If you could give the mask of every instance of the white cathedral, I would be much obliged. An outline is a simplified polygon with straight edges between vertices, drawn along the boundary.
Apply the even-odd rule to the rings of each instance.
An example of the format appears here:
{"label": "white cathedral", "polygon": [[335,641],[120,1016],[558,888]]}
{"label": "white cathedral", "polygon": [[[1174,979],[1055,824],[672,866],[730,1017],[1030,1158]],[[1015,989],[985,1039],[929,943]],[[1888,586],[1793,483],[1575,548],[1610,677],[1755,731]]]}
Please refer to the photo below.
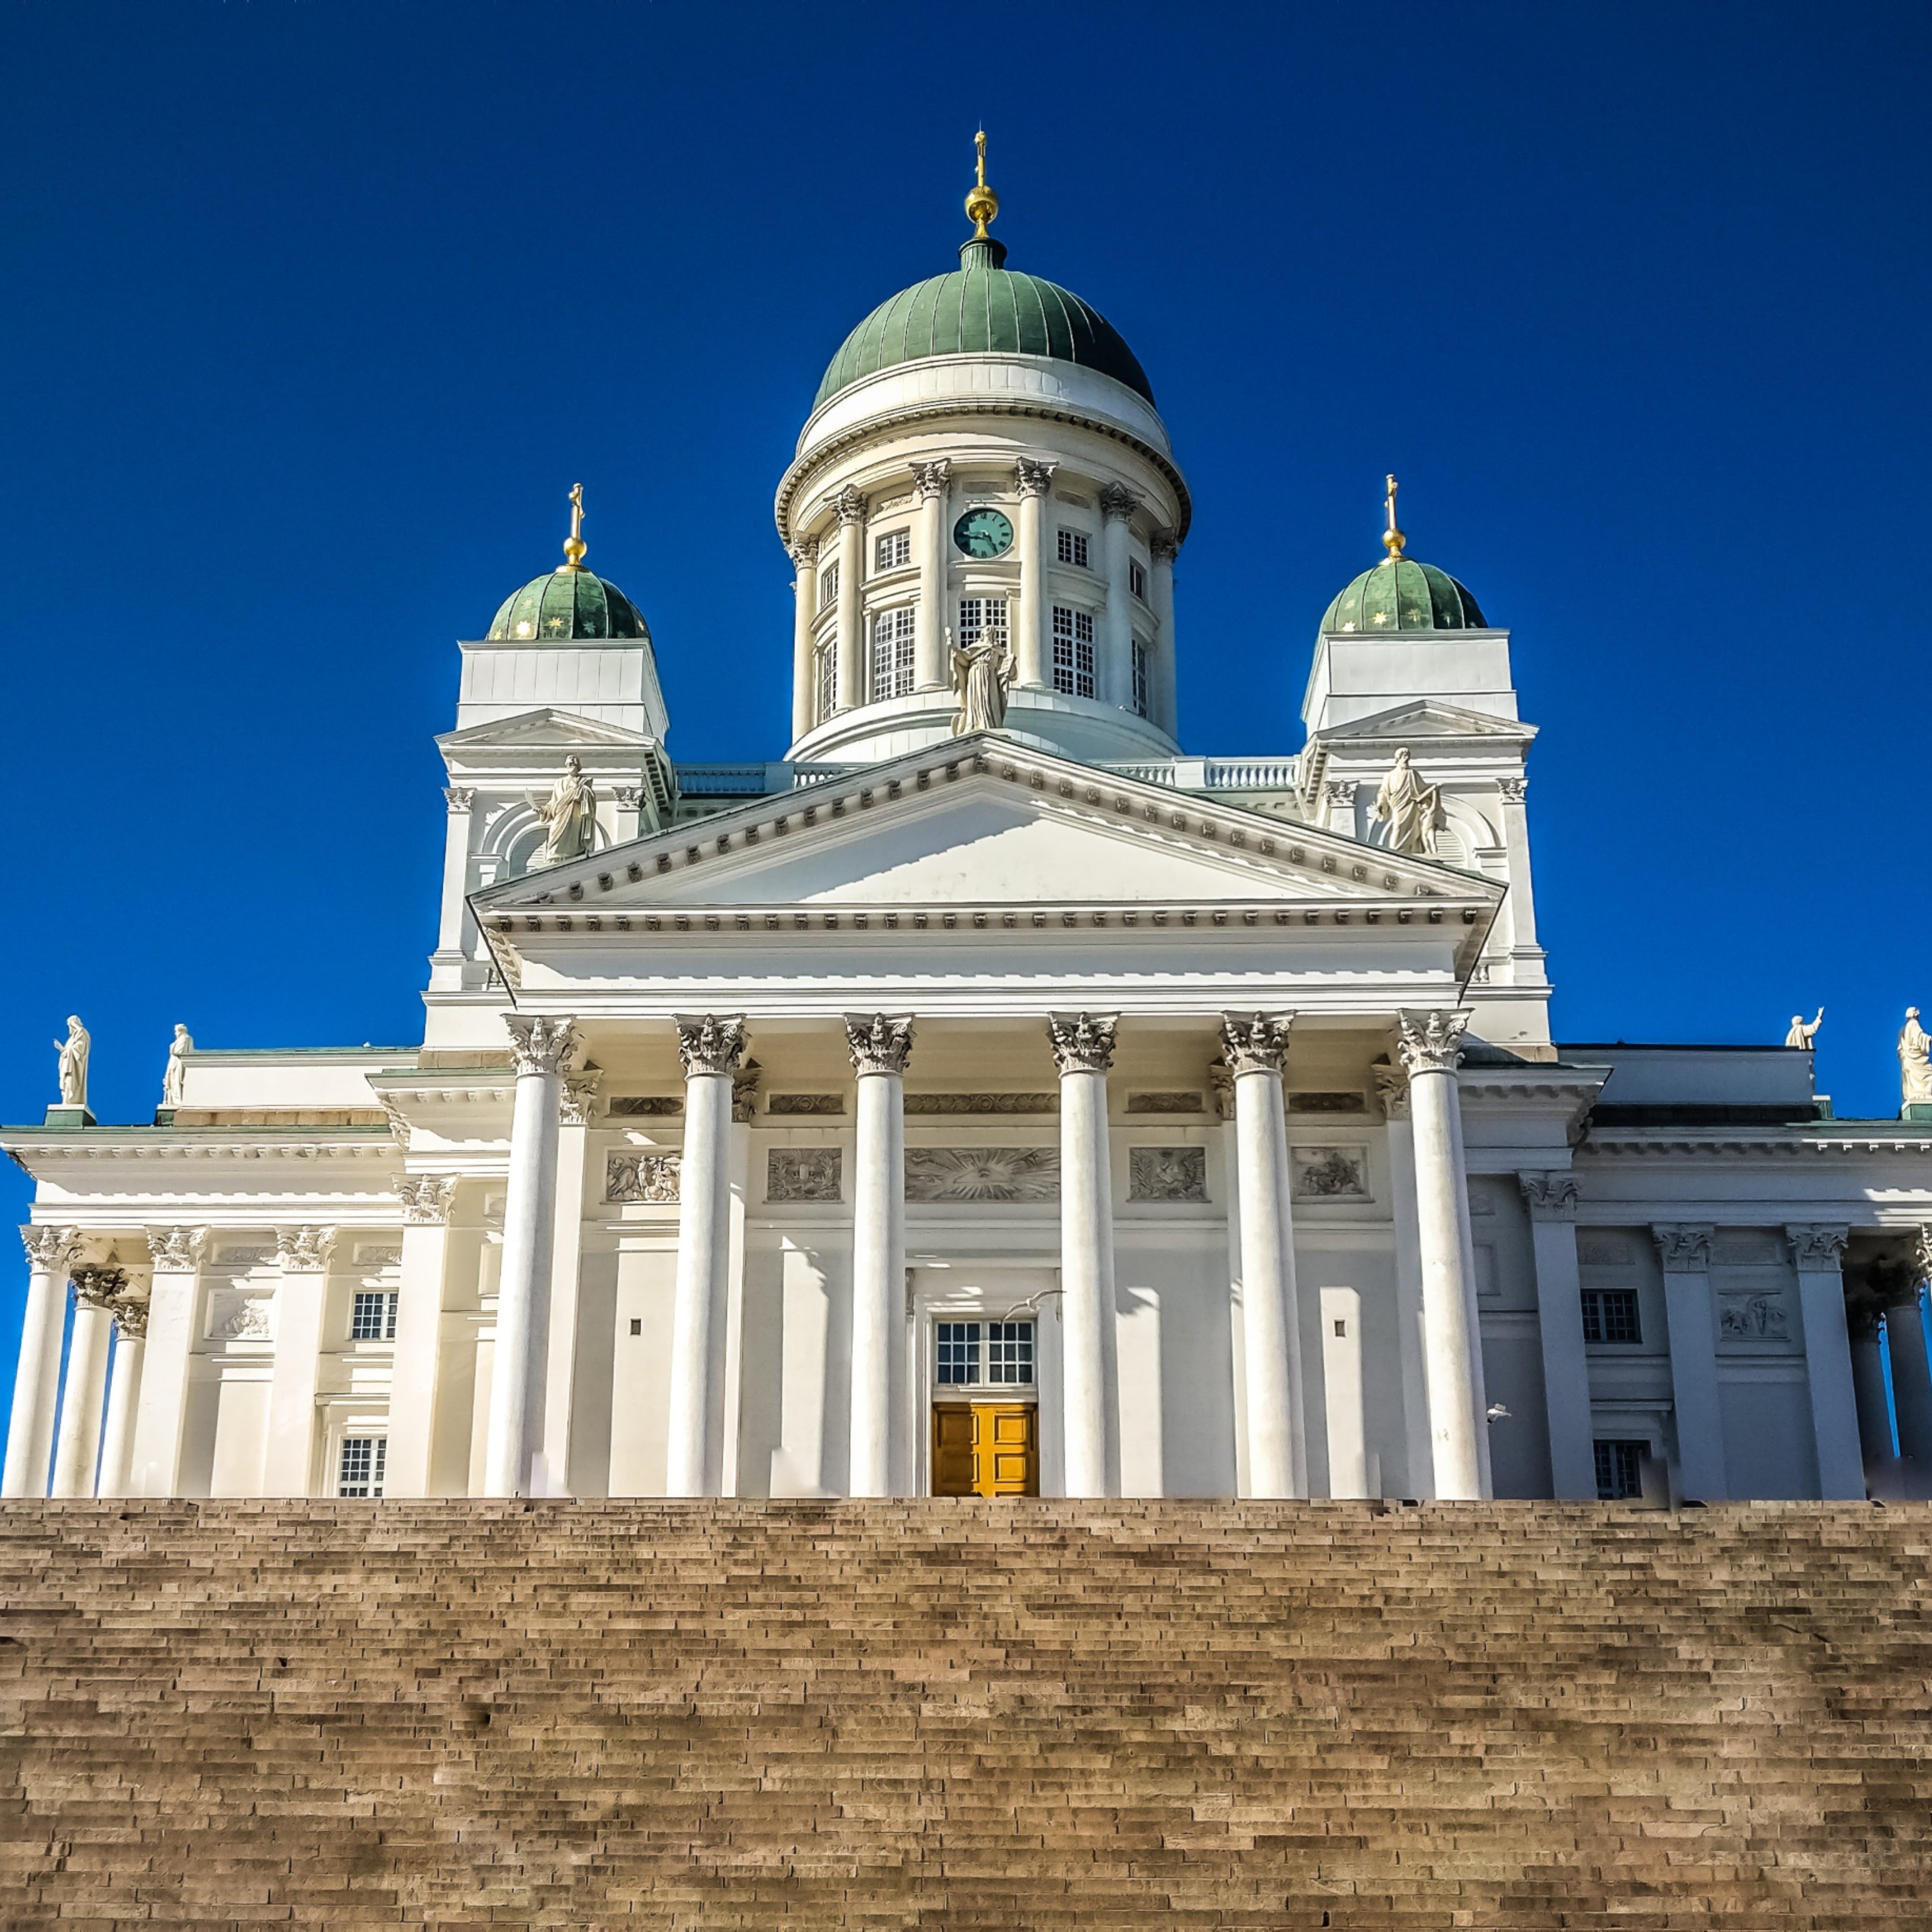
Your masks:
{"label": "white cathedral", "polygon": [[460,656],[440,909],[419,1048],[176,1048],[152,1123],[96,1121],[77,1022],[46,1121],[0,1133],[34,1180],[25,1326],[4,1469],[7,1496],[931,1496],[1852,1498],[1932,1491],[1932,1388],[1919,1302],[1932,1202],[1932,1106],[1846,1123],[1814,1091],[1809,1043],[1755,1048],[1552,1044],[1534,901],[1511,640],[1454,578],[1406,556],[1390,480],[1384,556],[1342,589],[1318,622],[1297,754],[1201,757],[1179,740],[1174,572],[1192,503],[1148,378],[1122,336],[1074,294],[1006,265],[982,155],[958,268],[895,295],[854,328],[827,369],[775,503],[796,578],[791,745],[780,759],[676,764],[647,625],[623,593],[585,567],[580,494],[562,566],[517,590]]}

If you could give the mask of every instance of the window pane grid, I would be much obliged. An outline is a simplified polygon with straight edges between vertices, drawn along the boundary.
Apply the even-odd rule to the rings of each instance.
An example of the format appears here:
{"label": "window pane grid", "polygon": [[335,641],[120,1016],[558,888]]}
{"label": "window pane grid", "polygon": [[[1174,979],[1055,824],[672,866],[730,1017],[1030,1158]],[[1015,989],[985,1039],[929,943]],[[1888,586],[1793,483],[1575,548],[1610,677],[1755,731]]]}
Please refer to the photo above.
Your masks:
{"label": "window pane grid", "polygon": [[837,680],[836,650],[829,644],[820,648],[817,652],[818,716],[821,722],[832,716],[836,708]]}
{"label": "window pane grid", "polygon": [[1084,568],[1088,567],[1089,560],[1089,538],[1085,534],[1064,528],[1058,532],[1058,555],[1059,562]]}
{"label": "window pane grid", "polygon": [[1642,1340],[1637,1294],[1634,1289],[1583,1289],[1581,1295],[1584,1339],[1587,1343],[1640,1343]]}
{"label": "window pane grid", "polygon": [[1030,1321],[940,1322],[935,1324],[935,1381],[939,1386],[962,1388],[1031,1386],[1035,1380],[1035,1324]]}
{"label": "window pane grid", "polygon": [[1030,1322],[1006,1322],[988,1324],[987,1357],[988,1381],[992,1384],[1030,1384],[1034,1379],[1034,1324]]}
{"label": "window pane grid", "polygon": [[1148,586],[1145,568],[1137,561],[1130,560],[1129,567],[1130,594],[1144,602],[1147,600]]}
{"label": "window pane grid", "polygon": [[1627,1499],[1641,1497],[1642,1460],[1649,1447],[1646,1441],[1599,1440],[1593,1444],[1598,1498],[1604,1500]]}
{"label": "window pane grid", "polygon": [[1096,694],[1094,616],[1090,612],[1055,606],[1052,615],[1052,678],[1054,689],[1064,694],[1093,698]]}
{"label": "window pane grid", "polygon": [[1008,644],[1007,602],[1004,598],[962,598],[958,604],[959,631],[956,643],[961,649],[968,646],[982,635],[1004,646]]}
{"label": "window pane grid", "polygon": [[357,1292],[354,1296],[350,1339],[358,1341],[394,1341],[395,1338],[396,1312],[399,1297],[396,1292]]}
{"label": "window pane grid", "polygon": [[910,533],[908,530],[902,530],[879,536],[875,544],[875,570],[884,572],[904,566],[910,562]]}
{"label": "window pane grid", "polygon": [[1132,706],[1135,712],[1144,718],[1148,716],[1148,681],[1147,647],[1137,640],[1132,644]]}
{"label": "window pane grid", "polygon": [[818,578],[818,605],[820,611],[830,608],[836,600],[839,588],[840,567],[837,562],[828,565],[820,572]]}
{"label": "window pane grid", "polygon": [[870,692],[873,700],[907,694],[913,690],[914,679],[914,611],[910,608],[878,613],[874,620],[870,662]]}
{"label": "window pane grid", "polygon": [[379,1498],[383,1495],[386,1454],[386,1437],[354,1436],[344,1438],[338,1468],[338,1497],[346,1498]]}
{"label": "window pane grid", "polygon": [[940,1385],[970,1386],[978,1383],[980,1342],[980,1324],[975,1322],[941,1322],[937,1324],[937,1381]]}

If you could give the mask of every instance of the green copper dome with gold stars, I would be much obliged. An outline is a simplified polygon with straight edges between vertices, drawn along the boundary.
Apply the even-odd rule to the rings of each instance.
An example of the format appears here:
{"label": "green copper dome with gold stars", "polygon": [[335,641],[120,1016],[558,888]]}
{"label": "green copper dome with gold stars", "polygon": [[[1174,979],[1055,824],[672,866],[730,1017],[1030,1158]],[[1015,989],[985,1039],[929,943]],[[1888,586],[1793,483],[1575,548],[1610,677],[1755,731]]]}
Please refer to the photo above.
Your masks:
{"label": "green copper dome with gold stars", "polygon": [[648,627],[633,604],[619,588],[583,567],[586,547],[582,538],[582,485],[578,484],[570,492],[572,513],[571,534],[563,544],[566,562],[554,572],[530,581],[504,601],[487,633],[487,640],[562,644],[584,639],[628,638],[650,641]]}
{"label": "green copper dome with gold stars", "polygon": [[1406,536],[1396,525],[1396,480],[1391,476],[1387,478],[1388,527],[1382,540],[1388,554],[1382,562],[1358,575],[1331,602],[1318,628],[1322,633],[1390,632],[1490,628],[1472,592],[1457,580],[1432,566],[1421,563],[1402,554]]}

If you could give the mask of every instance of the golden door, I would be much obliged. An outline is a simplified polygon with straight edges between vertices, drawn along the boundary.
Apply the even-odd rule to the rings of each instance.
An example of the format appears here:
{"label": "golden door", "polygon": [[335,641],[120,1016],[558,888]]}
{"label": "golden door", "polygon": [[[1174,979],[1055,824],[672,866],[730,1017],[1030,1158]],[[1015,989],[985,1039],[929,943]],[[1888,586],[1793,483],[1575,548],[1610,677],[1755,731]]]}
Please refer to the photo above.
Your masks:
{"label": "golden door", "polygon": [[1032,1404],[937,1403],[933,1410],[932,1493],[936,1496],[1036,1496],[1039,1492],[1036,1408]]}

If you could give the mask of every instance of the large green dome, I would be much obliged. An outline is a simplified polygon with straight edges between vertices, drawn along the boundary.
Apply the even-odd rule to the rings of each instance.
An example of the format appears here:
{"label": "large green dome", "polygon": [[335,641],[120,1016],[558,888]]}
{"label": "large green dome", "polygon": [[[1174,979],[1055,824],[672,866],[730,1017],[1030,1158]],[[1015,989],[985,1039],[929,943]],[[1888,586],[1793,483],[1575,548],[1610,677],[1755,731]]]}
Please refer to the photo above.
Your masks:
{"label": "large green dome", "polygon": [[1322,632],[1408,632],[1489,628],[1472,593],[1459,581],[1438,568],[1399,556],[1366,570],[1350,583],[1331,603],[1319,626]]}
{"label": "large green dome", "polygon": [[1117,380],[1152,404],[1151,386],[1137,358],[1116,329],[1080,298],[1044,278],[1005,269],[1004,246],[989,237],[970,239],[960,249],[961,268],[906,289],[874,310],[849,334],[826,371],[814,401],[814,410],[851,385],[881,370],[928,358],[972,352],[1008,352],[1047,356],[1093,369]]}
{"label": "large green dome", "polygon": [[488,640],[563,644],[577,639],[627,638],[650,639],[647,626],[634,605],[622,590],[580,566],[568,564],[528,584],[505,600],[487,633]]}

